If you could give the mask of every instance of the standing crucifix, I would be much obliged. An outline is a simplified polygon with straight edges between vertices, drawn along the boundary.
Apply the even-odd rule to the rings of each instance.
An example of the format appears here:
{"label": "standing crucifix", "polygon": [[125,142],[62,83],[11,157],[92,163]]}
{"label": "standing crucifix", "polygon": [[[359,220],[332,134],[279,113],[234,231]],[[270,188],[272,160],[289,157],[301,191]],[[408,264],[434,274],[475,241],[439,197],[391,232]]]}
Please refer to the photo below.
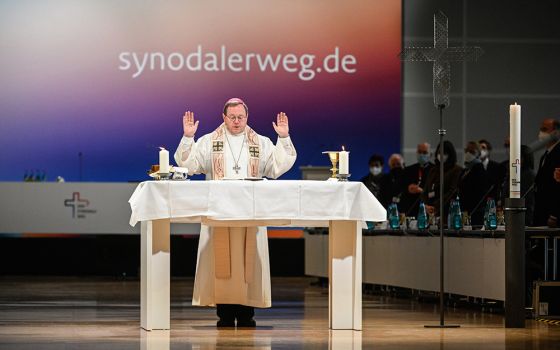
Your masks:
{"label": "standing crucifix", "polygon": [[443,194],[444,188],[444,161],[443,142],[446,131],[443,127],[443,109],[450,105],[449,94],[451,82],[450,62],[475,61],[482,55],[483,51],[480,47],[448,47],[448,21],[447,17],[443,12],[439,11],[434,16],[434,47],[416,47],[404,48],[400,55],[401,60],[406,61],[423,61],[433,62],[433,85],[434,105],[439,110],[440,124],[438,132],[440,138],[439,147],[440,161],[440,181],[439,192],[440,214],[439,226],[440,236],[440,324],[435,326],[425,326],[438,328],[459,327],[458,325],[445,325],[444,320],[444,238],[443,234],[444,212]]}
{"label": "standing crucifix", "polygon": [[483,54],[483,50],[479,47],[448,47],[448,17],[440,11],[434,15],[434,47],[414,47],[404,48],[400,55],[401,60],[406,61],[416,61],[433,62],[433,86],[434,104],[439,110],[448,107],[450,103],[449,98],[449,94],[451,82],[451,75],[450,62],[475,61]]}

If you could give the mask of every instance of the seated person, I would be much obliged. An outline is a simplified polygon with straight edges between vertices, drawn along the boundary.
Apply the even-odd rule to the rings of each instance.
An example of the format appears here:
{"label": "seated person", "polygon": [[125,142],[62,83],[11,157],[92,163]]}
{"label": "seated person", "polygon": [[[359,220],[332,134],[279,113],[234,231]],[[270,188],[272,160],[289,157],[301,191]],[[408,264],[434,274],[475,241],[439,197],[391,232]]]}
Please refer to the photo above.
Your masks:
{"label": "seated person", "polygon": [[430,143],[424,142],[417,145],[417,163],[405,167],[403,174],[402,186],[403,185],[400,204],[403,211],[407,216],[415,216],[417,215],[422,192],[424,191],[426,181],[428,173],[434,165],[430,160],[431,154]]}
{"label": "seated person", "polygon": [[[443,144],[443,150],[444,154],[443,158],[444,170],[443,207],[444,211],[444,219],[447,215],[450,201],[456,194],[458,184],[462,169],[457,163],[457,156],[455,148],[451,142],[446,140]],[[439,154],[440,144],[436,149],[436,155],[435,166],[431,168],[426,180],[426,184],[423,192],[420,198],[425,202],[428,213],[439,216],[441,203],[440,202],[440,153]],[[447,221],[443,220],[444,224]]]}
{"label": "seated person", "polygon": [[492,188],[489,194],[489,196],[496,199],[499,195],[500,189],[505,178],[506,168],[499,163],[491,159],[492,146],[488,140],[482,139],[478,141],[480,148],[480,159],[484,168],[488,183]]}
{"label": "seated person", "polygon": [[381,186],[381,180],[383,177],[383,170],[384,160],[383,156],[377,154],[373,154],[370,158],[368,163],[369,167],[369,173],[360,180],[370,191],[380,202],[381,200],[380,194]]}
{"label": "seated person", "polygon": [[472,225],[483,225],[485,205],[485,202],[489,195],[490,186],[488,184],[487,176],[480,158],[480,146],[476,141],[471,141],[466,144],[464,162],[465,167],[462,172],[460,177],[458,191],[461,208],[462,211],[466,211],[470,216]]}
{"label": "seated person", "polygon": [[396,153],[391,155],[388,162],[389,166],[389,172],[381,179],[381,203],[386,207],[392,203],[396,203],[400,213],[402,210],[400,203],[400,198],[402,194],[402,176],[404,168],[404,162],[402,156]]}

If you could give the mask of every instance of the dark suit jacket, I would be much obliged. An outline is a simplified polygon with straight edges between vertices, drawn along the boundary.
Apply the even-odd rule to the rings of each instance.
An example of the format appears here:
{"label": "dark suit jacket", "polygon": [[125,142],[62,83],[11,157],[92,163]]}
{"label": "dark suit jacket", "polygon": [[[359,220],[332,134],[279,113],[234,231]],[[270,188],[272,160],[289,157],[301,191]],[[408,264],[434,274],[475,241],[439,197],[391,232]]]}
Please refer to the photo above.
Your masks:
{"label": "dark suit jacket", "polygon": [[489,194],[489,196],[495,199],[500,198],[502,185],[505,179],[506,173],[506,169],[502,164],[492,160],[490,160],[485,171],[486,178],[487,180],[488,186],[494,186],[492,190]]}
{"label": "dark suit jacket", "polygon": [[400,213],[403,210],[400,203],[400,198],[402,194],[402,176],[405,169],[396,168],[385,174],[381,180],[380,187],[381,200],[382,205],[386,207],[393,202],[394,197],[398,199],[397,206]]}
{"label": "dark suit jacket", "polygon": [[[463,168],[455,164],[450,166],[445,165],[444,172],[444,219],[447,215],[450,200],[456,195],[458,188],[458,184]],[[437,164],[431,168],[427,178],[425,187],[422,196],[422,200],[427,204],[435,207],[435,215],[439,216],[440,205],[439,196],[439,165]],[[429,195],[433,192],[433,196]]]}
{"label": "dark suit jacket", "polygon": [[560,183],[553,178],[553,175],[555,168],[560,167],[560,143],[557,143],[551,151],[546,156],[543,161],[544,154],[539,163],[539,168],[535,180],[535,205],[533,225],[538,226],[542,226],[547,225],[547,220],[551,215],[557,217],[560,221]]}
{"label": "dark suit jacket", "polygon": [[412,194],[408,192],[408,186],[411,184],[418,184],[424,190],[429,172],[434,165],[433,163],[428,163],[422,168],[418,162],[405,168],[402,177],[402,192],[400,204],[402,211],[406,213],[409,216],[417,216],[421,194]]}
{"label": "dark suit jacket", "polygon": [[370,173],[371,174],[369,174],[365,176],[360,180],[370,191],[380,202],[382,201],[381,196],[381,182],[384,176],[384,174],[380,174],[375,176]]}
{"label": "dark suit jacket", "polygon": [[[459,194],[461,209],[468,212],[471,217],[471,223],[474,225],[482,225],[483,221],[485,205],[484,199],[485,195],[489,188],[487,175],[482,164],[478,163],[473,166],[469,169],[465,168],[462,173],[459,183]],[[481,205],[477,205],[482,201]]]}

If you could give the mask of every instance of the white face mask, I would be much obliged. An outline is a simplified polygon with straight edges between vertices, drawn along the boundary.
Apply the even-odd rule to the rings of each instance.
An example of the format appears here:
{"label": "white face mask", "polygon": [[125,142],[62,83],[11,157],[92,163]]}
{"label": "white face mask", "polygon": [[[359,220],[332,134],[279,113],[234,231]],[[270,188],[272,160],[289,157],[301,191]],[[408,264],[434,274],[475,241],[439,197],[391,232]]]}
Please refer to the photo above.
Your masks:
{"label": "white face mask", "polygon": [[489,155],[488,151],[484,149],[482,149],[480,154],[480,158],[483,160],[485,160]]}
{"label": "white face mask", "polygon": [[[443,161],[444,164],[447,160],[448,158],[448,155],[446,154],[444,154]],[[438,162],[439,161],[441,161],[439,152],[437,155]]]}
{"label": "white face mask", "polygon": [[469,163],[476,159],[476,156],[473,154],[469,152],[468,152],[464,154],[466,155],[465,156],[464,159],[465,163]]}
{"label": "white face mask", "polygon": [[546,132],[542,131],[539,131],[538,138],[539,141],[544,141],[550,137],[550,134]]}
{"label": "white face mask", "polygon": [[382,167],[376,166],[372,167],[370,167],[370,173],[375,176],[380,175],[382,171]]}

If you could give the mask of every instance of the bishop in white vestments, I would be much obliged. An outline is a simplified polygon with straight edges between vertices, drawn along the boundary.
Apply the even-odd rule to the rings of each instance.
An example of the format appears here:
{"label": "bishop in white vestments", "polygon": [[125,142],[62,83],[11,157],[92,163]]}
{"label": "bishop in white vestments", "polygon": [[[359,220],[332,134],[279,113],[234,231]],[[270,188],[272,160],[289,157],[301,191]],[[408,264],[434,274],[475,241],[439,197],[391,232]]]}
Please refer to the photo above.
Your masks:
{"label": "bishop in white vestments", "polygon": [[[268,246],[266,227],[210,227],[201,225],[193,299],[193,305],[206,306],[217,306],[218,327],[233,327],[237,319],[237,327],[255,327],[254,307],[265,308],[271,306],[271,291]],[[194,137],[200,121],[195,121],[193,112],[186,112],[183,118],[184,135],[174,156],[177,164],[188,168],[189,174],[206,174],[206,180],[258,178],[264,177],[277,178],[289,170],[296,161],[296,151],[289,136],[288,117],[283,113],[278,113],[276,123],[271,123],[279,136],[275,146],[269,138],[258,134],[247,125],[248,107],[241,99],[234,98],[227,101],[223,110],[223,123],[214,131],[201,137],[195,142]]]}

